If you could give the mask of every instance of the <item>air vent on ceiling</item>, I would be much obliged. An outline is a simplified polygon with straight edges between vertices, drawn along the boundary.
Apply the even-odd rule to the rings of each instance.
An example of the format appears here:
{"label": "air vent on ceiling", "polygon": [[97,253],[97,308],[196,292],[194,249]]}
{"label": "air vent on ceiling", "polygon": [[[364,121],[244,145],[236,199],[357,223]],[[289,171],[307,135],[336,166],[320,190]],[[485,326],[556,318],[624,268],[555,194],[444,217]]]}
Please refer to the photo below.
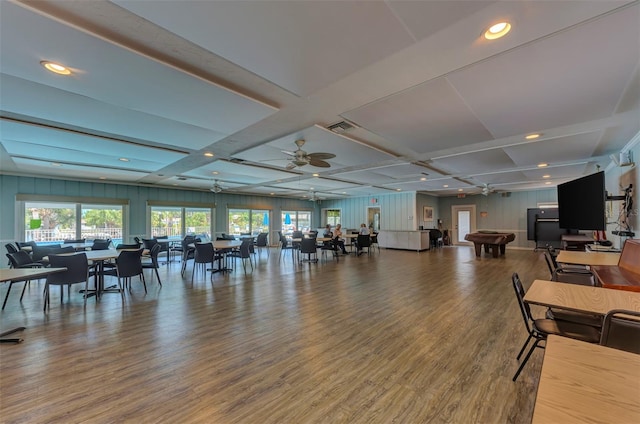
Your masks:
{"label": "air vent on ceiling", "polygon": [[343,133],[352,129],[355,128],[355,125],[345,120],[328,126],[327,129],[328,129],[333,132],[338,133]]}

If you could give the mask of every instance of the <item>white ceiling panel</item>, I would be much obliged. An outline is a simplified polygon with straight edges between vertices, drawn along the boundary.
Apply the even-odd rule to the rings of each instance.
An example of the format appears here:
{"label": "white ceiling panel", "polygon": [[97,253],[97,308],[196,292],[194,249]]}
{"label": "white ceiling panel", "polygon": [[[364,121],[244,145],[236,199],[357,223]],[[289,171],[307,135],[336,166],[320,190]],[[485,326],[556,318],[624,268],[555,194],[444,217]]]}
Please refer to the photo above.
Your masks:
{"label": "white ceiling panel", "polygon": [[454,73],[448,77],[454,87],[474,113],[497,138],[589,121],[609,116],[613,113],[640,59],[640,15],[636,7],[622,10],[584,25],[580,25],[501,55]]}
{"label": "white ceiling panel", "polygon": [[[332,165],[332,169],[337,169],[348,166],[355,166],[380,162],[393,158],[393,156],[363,145],[354,141],[317,126],[313,126],[300,131],[296,132],[259,146],[233,155],[234,157],[254,162],[263,162],[270,165],[285,167],[289,161],[287,156],[283,151],[294,152],[297,148],[294,142],[299,139],[304,139],[305,143],[301,148],[308,153],[330,153],[335,154],[336,158],[326,160]],[[306,165],[303,170],[312,169],[316,171],[324,169]]]}
{"label": "white ceiling panel", "polygon": [[15,158],[14,161],[21,172],[32,173],[32,174],[50,176],[73,179],[92,179],[96,180],[104,178],[105,182],[113,181],[128,182],[134,182],[146,175],[146,173],[133,170],[113,169],[91,166],[64,164],[61,166],[52,166],[50,161],[22,158]]}
{"label": "white ceiling panel", "polygon": [[[2,11],[2,31],[11,37],[2,37],[1,47],[4,55],[10,55],[11,61],[0,61],[0,69],[2,73],[47,85],[105,103],[110,106],[139,112],[226,134],[230,134],[260,120],[273,113],[275,109],[163,64],[58,22],[33,13],[17,5],[4,4]],[[52,74],[39,65],[40,60],[57,60],[74,70],[73,76],[67,78]]]}
{"label": "white ceiling panel", "polygon": [[[62,123],[64,125],[120,137],[127,137],[162,144],[180,149],[200,149],[224,137],[225,134],[211,130],[120,107],[116,107],[94,99],[7,75],[1,73],[0,78],[1,95],[0,100],[0,107],[4,110],[29,117],[36,116],[43,120]],[[55,108],[50,104],[55,98]]]}
{"label": "white ceiling panel", "polygon": [[396,140],[417,153],[424,153],[492,139],[492,135],[477,118],[445,78],[439,78],[411,89],[343,114],[346,118],[375,133],[392,140]]}
{"label": "white ceiling panel", "polygon": [[513,160],[505,153],[500,149],[493,149],[491,150],[447,157],[434,160],[432,164],[438,168],[458,170],[465,175],[497,169],[507,169],[516,167]]}
{"label": "white ceiling panel", "polygon": [[514,146],[505,148],[504,151],[513,161],[518,166],[531,166],[540,163],[557,163],[578,160],[581,158],[591,156],[594,152],[602,135],[601,131],[557,138],[531,143]]}
{"label": "white ceiling panel", "polygon": [[307,179],[301,179],[297,181],[293,181],[271,184],[271,186],[276,187],[287,188],[293,190],[312,191],[323,191],[342,190],[356,187],[359,185],[319,178],[309,178]]}
{"label": "white ceiling panel", "polygon": [[[229,181],[239,182],[247,184],[257,184],[271,181],[289,179],[299,175],[294,173],[269,169],[219,160],[202,167],[194,169],[184,174],[186,176],[223,179]],[[217,171],[217,175],[212,173]]]}
{"label": "white ceiling panel", "polygon": [[275,1],[188,1],[190,13],[184,14],[184,1],[169,1],[155,2],[152,8],[143,2],[115,0],[117,4],[211,51],[257,74],[298,95],[307,95],[353,72],[411,44],[413,40],[404,27],[384,2],[342,1],[338,2],[314,1],[283,2]]}

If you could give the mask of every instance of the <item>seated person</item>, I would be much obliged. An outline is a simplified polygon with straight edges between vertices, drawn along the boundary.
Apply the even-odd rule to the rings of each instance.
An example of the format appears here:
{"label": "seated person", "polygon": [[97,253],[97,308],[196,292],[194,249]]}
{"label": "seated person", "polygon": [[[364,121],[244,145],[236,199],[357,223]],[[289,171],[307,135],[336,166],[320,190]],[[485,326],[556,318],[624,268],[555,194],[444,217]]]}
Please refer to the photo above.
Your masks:
{"label": "seated person", "polygon": [[[362,223],[359,230],[358,234],[363,235],[370,235],[370,232],[365,223]],[[357,240],[356,242],[358,253],[359,256],[362,252],[362,248],[361,246],[357,244]]]}
{"label": "seated person", "polygon": [[341,249],[342,253],[346,255],[348,253],[345,248],[344,242],[342,238],[341,224],[338,224],[335,229],[334,234],[333,232],[334,237],[333,242],[336,247]]}
{"label": "seated person", "polygon": [[324,234],[323,232],[323,237],[332,238],[333,238],[333,234],[331,230],[331,225],[329,224],[328,223],[325,227]]}

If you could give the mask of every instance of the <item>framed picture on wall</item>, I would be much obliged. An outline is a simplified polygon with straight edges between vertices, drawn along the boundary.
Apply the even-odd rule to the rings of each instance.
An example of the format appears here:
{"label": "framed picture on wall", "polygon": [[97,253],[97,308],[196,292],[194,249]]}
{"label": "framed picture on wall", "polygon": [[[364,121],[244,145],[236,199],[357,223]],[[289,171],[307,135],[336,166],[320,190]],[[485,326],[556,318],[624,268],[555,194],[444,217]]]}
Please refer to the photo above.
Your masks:
{"label": "framed picture on wall", "polygon": [[433,221],[433,208],[431,207],[425,206],[423,209],[423,221]]}

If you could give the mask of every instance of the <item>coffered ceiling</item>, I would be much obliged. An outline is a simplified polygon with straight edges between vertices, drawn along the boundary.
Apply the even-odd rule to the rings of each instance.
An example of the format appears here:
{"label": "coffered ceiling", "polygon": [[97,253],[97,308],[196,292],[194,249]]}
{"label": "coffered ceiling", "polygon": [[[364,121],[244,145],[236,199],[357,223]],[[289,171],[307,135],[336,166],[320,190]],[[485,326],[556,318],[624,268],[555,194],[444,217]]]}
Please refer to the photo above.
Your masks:
{"label": "coffered ceiling", "polygon": [[[636,1],[213,1],[42,0],[36,1],[0,1],[0,166],[3,173],[208,190],[216,180],[229,192],[301,197],[313,190],[325,199],[415,190],[439,196],[479,192],[487,184],[497,190],[512,191],[548,188],[608,166],[610,157],[640,135],[640,4]],[[299,139],[306,153],[330,153],[329,167],[290,166]],[[499,21],[508,21],[513,28],[504,37],[490,41],[483,37],[486,28]],[[45,60],[68,66],[69,76],[53,74],[40,65]],[[329,130],[336,122],[349,124],[347,129]],[[539,138],[524,139],[534,132]]]}

